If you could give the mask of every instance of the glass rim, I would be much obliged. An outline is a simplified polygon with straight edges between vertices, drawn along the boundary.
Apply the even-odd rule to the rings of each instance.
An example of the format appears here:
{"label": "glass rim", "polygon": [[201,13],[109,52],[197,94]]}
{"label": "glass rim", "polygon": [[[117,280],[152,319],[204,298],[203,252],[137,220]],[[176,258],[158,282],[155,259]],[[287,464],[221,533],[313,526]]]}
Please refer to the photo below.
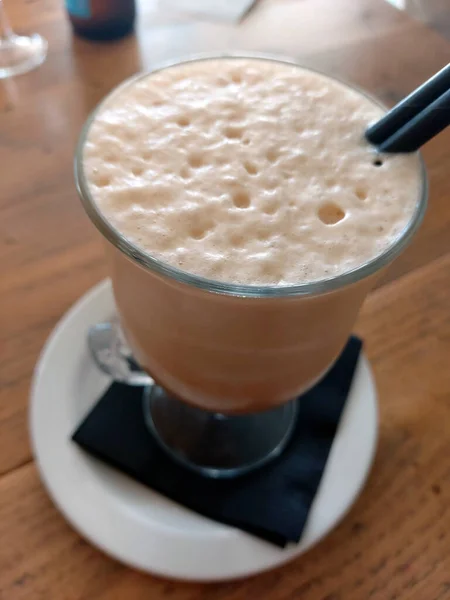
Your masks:
{"label": "glass rim", "polygon": [[130,259],[145,269],[180,283],[190,285],[205,291],[230,296],[262,298],[275,297],[311,296],[327,293],[348,285],[353,284],[373,274],[393,261],[409,243],[421,224],[427,207],[428,191],[428,183],[426,170],[422,155],[418,152],[421,185],[413,215],[395,240],[380,254],[353,269],[331,277],[297,284],[271,285],[253,285],[232,283],[210,279],[182,270],[151,255],[128,239],[109,222],[97,206],[90,192],[83,166],[83,152],[88,133],[95,118],[104,105],[111,97],[137,81],[167,68],[190,63],[218,59],[250,59],[265,60],[289,65],[310,71],[334,80],[365,96],[386,110],[385,105],[359,87],[310,67],[303,66],[293,58],[255,52],[222,52],[197,54],[160,63],[148,71],[136,74],[126,79],[107,94],[92,111],[84,124],[76,146],[74,165],[74,172],[76,188],[86,213],[94,225],[107,240]]}

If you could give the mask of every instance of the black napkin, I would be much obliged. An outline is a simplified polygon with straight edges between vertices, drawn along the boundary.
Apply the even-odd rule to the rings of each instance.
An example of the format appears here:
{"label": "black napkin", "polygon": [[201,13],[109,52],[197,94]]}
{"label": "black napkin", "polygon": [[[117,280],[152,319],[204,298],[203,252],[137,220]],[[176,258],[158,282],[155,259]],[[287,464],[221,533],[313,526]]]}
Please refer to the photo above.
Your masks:
{"label": "black napkin", "polygon": [[319,384],[299,398],[298,422],[292,439],[282,455],[267,466],[247,475],[232,480],[215,480],[205,478],[179,466],[164,453],[152,438],[144,423],[142,404],[142,389],[114,382],[79,426],[73,435],[73,440],[87,451],[156,491],[193,510],[212,519],[241,529],[284,548],[287,543],[299,541],[321,479],[352,381],[362,344],[359,339],[352,337],[334,366]]}

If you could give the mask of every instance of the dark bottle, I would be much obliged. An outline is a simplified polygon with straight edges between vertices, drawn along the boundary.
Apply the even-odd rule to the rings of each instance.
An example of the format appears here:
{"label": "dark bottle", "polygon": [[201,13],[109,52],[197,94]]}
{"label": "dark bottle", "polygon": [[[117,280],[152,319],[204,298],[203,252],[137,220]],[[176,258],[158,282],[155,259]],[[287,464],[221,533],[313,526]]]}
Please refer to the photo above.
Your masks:
{"label": "dark bottle", "polygon": [[120,38],[133,31],[136,13],[135,0],[65,0],[68,14],[72,25],[75,32],[81,36],[93,40],[112,40]]}

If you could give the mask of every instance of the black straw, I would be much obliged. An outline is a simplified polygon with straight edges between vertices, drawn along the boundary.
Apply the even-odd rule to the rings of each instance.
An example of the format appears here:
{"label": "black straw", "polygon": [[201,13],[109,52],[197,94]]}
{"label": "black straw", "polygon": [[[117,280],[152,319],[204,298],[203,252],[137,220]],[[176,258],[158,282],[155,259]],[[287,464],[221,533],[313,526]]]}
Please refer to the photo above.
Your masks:
{"label": "black straw", "polygon": [[442,95],[392,135],[385,141],[378,146],[378,151],[388,153],[407,153],[416,151],[422,146],[450,124],[450,88],[448,91]]}
{"label": "black straw", "polygon": [[[443,94],[450,89],[450,63],[410,94],[393,108],[383,117],[366,131],[365,135],[367,140],[372,144],[376,146],[380,146],[387,142],[388,138],[399,132],[399,130],[426,109]],[[414,150],[389,150],[395,152],[413,151]],[[425,141],[427,141],[433,136],[429,136]],[[437,131],[433,135],[439,132],[443,127]],[[429,118],[429,114],[423,116]],[[443,110],[442,105],[439,110]]]}

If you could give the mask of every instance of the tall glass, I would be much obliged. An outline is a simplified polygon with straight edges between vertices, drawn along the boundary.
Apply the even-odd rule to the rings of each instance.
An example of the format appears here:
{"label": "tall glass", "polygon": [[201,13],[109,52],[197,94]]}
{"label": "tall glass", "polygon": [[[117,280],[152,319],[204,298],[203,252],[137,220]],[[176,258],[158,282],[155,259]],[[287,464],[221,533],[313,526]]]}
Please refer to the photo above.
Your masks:
{"label": "tall glass", "polygon": [[[104,237],[121,327],[137,361],[156,383],[144,391],[144,413],[153,435],[176,460],[206,475],[217,477],[235,476],[264,463],[279,454],[289,439],[296,416],[295,398],[320,380],[340,354],[349,336],[362,303],[382,271],[406,246],[419,226],[426,208],[427,188],[424,166],[419,156],[416,162],[422,178],[414,213],[397,240],[377,257],[344,274],[316,282],[281,286],[240,285],[210,280],[183,271],[153,257],[123,237],[100,212],[90,194],[83,168],[83,149],[90,126],[97,115],[95,110],[84,127],[76,153],[75,170],[77,187],[86,212]],[[123,86],[132,86],[143,74],[126,81]],[[265,56],[265,60],[288,62]],[[192,60],[209,60],[204,57]]]}
{"label": "tall glass", "polygon": [[45,60],[47,52],[47,41],[36,33],[29,36],[17,35],[11,28],[5,10],[3,0],[0,0],[0,79],[1,79],[25,73],[37,67]]}

